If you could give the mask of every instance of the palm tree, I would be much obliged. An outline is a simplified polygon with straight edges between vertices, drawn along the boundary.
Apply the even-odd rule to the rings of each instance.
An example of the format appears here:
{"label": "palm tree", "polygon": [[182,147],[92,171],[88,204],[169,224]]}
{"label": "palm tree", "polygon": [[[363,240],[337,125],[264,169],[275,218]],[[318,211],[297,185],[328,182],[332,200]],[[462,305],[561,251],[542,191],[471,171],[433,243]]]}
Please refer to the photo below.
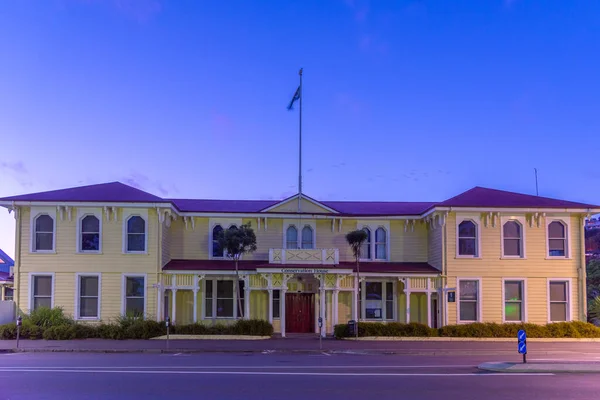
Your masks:
{"label": "palm tree", "polygon": [[[362,230],[358,230],[352,231],[346,234],[346,240],[351,248],[356,262],[356,266],[358,282],[358,286],[356,303],[358,306],[361,294],[360,289],[360,267],[361,249],[363,245],[368,238],[368,233],[361,229]],[[357,316],[358,318],[355,332],[356,334],[356,338],[358,338],[358,324],[360,320],[360,310],[357,310]]]}

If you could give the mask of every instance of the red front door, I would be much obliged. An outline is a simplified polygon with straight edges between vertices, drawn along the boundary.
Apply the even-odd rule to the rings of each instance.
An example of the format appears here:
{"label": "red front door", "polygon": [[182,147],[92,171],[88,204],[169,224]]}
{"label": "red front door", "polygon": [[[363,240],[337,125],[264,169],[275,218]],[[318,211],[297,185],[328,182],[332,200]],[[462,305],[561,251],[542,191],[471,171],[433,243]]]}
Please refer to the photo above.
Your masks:
{"label": "red front door", "polygon": [[285,298],[286,304],[286,321],[285,326],[286,332],[293,333],[314,333],[314,295],[305,293],[288,293]]}

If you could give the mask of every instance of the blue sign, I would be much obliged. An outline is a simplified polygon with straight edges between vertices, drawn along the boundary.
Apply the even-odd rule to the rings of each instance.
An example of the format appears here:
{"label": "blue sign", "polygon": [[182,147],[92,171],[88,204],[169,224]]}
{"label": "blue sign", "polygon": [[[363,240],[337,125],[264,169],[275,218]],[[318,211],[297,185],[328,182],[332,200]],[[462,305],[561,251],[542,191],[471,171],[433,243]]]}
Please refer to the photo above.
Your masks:
{"label": "blue sign", "polygon": [[517,335],[518,339],[518,353],[523,355],[527,354],[527,347],[526,340],[527,338],[525,330],[519,330]]}
{"label": "blue sign", "polygon": [[456,296],[455,292],[448,292],[448,302],[450,303],[454,303],[455,301],[455,296]]}
{"label": "blue sign", "polygon": [[525,342],[519,342],[518,346],[518,350],[519,354],[527,354],[527,347]]}
{"label": "blue sign", "polygon": [[526,332],[523,330],[519,330],[518,333],[518,340],[519,342],[523,342],[526,341]]}

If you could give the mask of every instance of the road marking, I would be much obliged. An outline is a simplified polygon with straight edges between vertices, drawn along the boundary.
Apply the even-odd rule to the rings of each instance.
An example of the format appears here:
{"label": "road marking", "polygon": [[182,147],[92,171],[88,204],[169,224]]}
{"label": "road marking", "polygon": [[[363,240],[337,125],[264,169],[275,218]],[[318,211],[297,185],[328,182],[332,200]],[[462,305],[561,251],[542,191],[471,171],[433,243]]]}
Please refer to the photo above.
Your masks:
{"label": "road marking", "polygon": [[[422,368],[476,368],[476,365],[412,365],[383,365],[379,366],[375,365],[329,365],[303,366],[291,365],[293,366],[277,365],[275,366],[119,366],[118,369],[126,370],[135,369],[212,369],[262,369],[260,370],[269,369],[389,369]],[[99,370],[106,370],[115,369],[115,366],[96,366],[92,367],[88,366],[84,367],[76,366],[49,366],[47,367],[37,367],[40,369],[46,369],[50,371],[64,368],[82,370],[94,369]],[[0,369],[10,368],[14,370],[32,368],[28,366],[21,366],[1,367],[0,365]]]}
{"label": "road marking", "polygon": [[326,356],[331,356],[331,354],[324,352],[321,353]]}
{"label": "road marking", "polygon": [[275,372],[253,371],[180,371],[158,370],[154,371],[144,370],[124,370],[120,369],[114,370],[102,370],[96,369],[92,370],[70,369],[51,370],[45,369],[20,369],[0,368],[0,372],[42,372],[46,373],[50,372],[57,373],[107,373],[130,374],[170,374],[193,375],[245,375],[290,376],[342,376],[359,377],[363,376],[370,377],[376,376],[383,377],[419,376],[426,377],[433,376],[438,377],[442,377],[446,376],[451,377],[467,376],[486,377],[509,376],[555,376],[551,373],[451,373],[447,374],[441,373],[421,374],[399,373],[370,373],[316,372]]}

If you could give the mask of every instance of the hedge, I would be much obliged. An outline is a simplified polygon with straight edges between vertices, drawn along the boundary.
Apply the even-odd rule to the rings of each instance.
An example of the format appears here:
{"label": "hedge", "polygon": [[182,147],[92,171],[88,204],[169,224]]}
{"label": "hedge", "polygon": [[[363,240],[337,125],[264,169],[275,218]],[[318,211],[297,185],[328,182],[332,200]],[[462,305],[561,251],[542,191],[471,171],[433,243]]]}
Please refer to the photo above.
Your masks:
{"label": "hedge", "polygon": [[[48,309],[42,308],[23,318],[19,338],[28,339],[63,340],[96,338],[120,340],[127,339],[148,339],[159,336],[166,335],[167,331],[164,322],[160,322],[131,316],[119,317],[114,322],[95,324],[77,322],[66,316],[60,308]],[[170,328],[170,334],[223,335],[248,335],[271,336],[273,332],[273,326],[266,321],[260,320],[238,320],[234,324],[207,326],[199,324],[183,325],[175,325]],[[0,325],[0,339],[9,340],[16,340],[17,332],[16,323]]]}
{"label": "hedge", "polygon": [[[396,323],[388,323],[362,322],[358,324],[359,337],[433,337],[437,336],[444,337],[491,338],[515,338],[520,329],[526,330],[528,338],[600,338],[600,329],[591,323],[578,322],[569,322],[553,323],[545,325],[510,323],[503,324],[491,323],[477,323],[446,326],[438,329],[430,328],[423,324],[413,323],[408,324]],[[352,337],[349,332],[347,323],[334,326],[334,337],[339,338]]]}

